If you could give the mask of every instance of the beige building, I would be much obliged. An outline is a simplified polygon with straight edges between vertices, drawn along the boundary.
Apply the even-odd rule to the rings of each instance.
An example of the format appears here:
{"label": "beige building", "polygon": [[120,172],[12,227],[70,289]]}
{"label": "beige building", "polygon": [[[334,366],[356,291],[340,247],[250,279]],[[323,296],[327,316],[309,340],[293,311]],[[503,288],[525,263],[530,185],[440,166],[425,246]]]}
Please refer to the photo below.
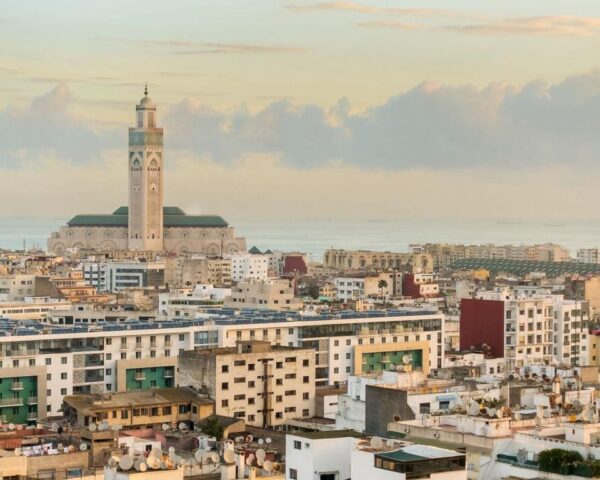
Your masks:
{"label": "beige building", "polygon": [[195,252],[218,255],[246,250],[244,238],[235,238],[235,231],[220,216],[208,215],[187,215],[178,207],[163,207],[163,174],[164,170],[163,141],[163,129],[157,127],[156,106],[149,97],[146,88],[144,96],[136,107],[136,126],[129,129],[128,173],[129,177],[129,207],[121,207],[107,215],[77,215],[48,239],[48,250],[61,256],[67,249],[112,250],[131,249],[144,251]]}
{"label": "beige building", "polygon": [[84,427],[104,421],[111,426],[119,425],[125,428],[141,427],[166,423],[170,425],[182,422],[196,422],[208,417],[214,413],[214,404],[212,400],[199,394],[190,388],[164,388],[139,391],[97,395],[79,395],[65,396],[63,400],[63,418],[73,426]]}
{"label": "beige building", "polygon": [[574,300],[585,301],[589,304],[591,318],[598,318],[600,315],[600,276],[572,276],[565,278],[564,286],[565,288],[565,298]]}
{"label": "beige building", "polygon": [[324,259],[323,263],[325,267],[339,270],[390,269],[395,269],[412,273],[429,273],[433,271],[433,261],[431,255],[427,253],[408,253],[378,252],[362,250],[327,249],[324,254]]}
{"label": "beige building", "polygon": [[281,310],[297,310],[302,308],[302,301],[294,296],[293,282],[286,279],[270,279],[272,280],[262,281],[255,280],[243,282],[239,282],[232,290],[231,296],[226,298],[224,302],[224,307],[239,308],[251,308]]}
{"label": "beige building", "polygon": [[236,347],[187,351],[180,353],[179,360],[179,376],[181,385],[189,385],[206,393],[215,400],[215,414],[244,419],[248,425],[264,427],[283,425],[290,419],[311,417],[314,413],[315,383],[315,353],[313,349],[274,346],[268,341],[238,341]]}

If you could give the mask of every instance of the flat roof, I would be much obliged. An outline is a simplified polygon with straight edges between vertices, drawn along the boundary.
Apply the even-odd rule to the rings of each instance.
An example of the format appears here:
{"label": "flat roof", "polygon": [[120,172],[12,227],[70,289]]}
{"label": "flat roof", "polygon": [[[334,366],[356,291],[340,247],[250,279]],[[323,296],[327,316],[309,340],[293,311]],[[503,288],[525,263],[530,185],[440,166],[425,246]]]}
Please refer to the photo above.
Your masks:
{"label": "flat roof", "polygon": [[346,430],[320,431],[312,431],[306,432],[298,431],[288,433],[291,435],[298,436],[304,438],[315,440],[324,439],[347,438],[358,438],[363,436],[361,434],[353,430]]}
{"label": "flat roof", "polygon": [[488,259],[469,258],[455,261],[448,268],[458,270],[465,270],[484,269],[494,273],[507,273],[517,275],[523,275],[534,272],[542,272],[549,276],[557,276],[565,274],[576,274],[585,275],[589,274],[600,273],[600,264],[589,264],[573,262],[533,261],[525,260]]}
{"label": "flat roof", "polygon": [[86,394],[65,396],[63,401],[83,414],[89,414],[100,411],[115,409],[148,407],[147,406],[168,404],[185,403],[212,404],[213,400],[207,397],[200,396],[197,392],[188,387],[175,387],[171,388],[164,388],[106,394]]}

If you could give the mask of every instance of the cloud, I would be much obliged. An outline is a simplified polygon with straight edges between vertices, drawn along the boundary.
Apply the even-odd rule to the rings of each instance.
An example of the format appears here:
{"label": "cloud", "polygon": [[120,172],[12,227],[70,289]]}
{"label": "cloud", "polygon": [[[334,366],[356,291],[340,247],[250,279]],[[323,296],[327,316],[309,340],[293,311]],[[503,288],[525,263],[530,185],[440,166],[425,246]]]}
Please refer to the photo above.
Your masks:
{"label": "cloud", "polygon": [[328,165],[334,162],[366,169],[375,168],[398,170],[414,168],[447,169],[478,166],[516,168],[525,165],[557,165],[568,162],[595,168],[600,151],[600,71],[569,78],[555,85],[533,82],[523,86],[493,84],[481,89],[471,86],[453,86],[424,83],[363,112],[353,113],[346,99],[329,108],[313,105],[299,105],[287,100],[276,101],[256,113],[240,107],[228,113],[214,110],[193,99],[188,99],[172,107],[164,119],[168,148],[195,153],[221,163],[230,164],[246,153],[277,155],[282,164],[304,169]]}
{"label": "cloud", "polygon": [[356,25],[360,27],[371,28],[380,28],[400,30],[417,30],[432,29],[429,26],[422,24],[409,23],[392,20],[382,20],[378,21],[374,21],[360,22]]}
{"label": "cloud", "polygon": [[600,32],[600,18],[564,16],[544,16],[540,17],[522,17],[502,19],[498,21],[479,24],[463,25],[453,25],[444,27],[445,30],[469,34],[492,35],[516,35],[567,36],[584,37],[597,36]]}
{"label": "cloud", "polygon": [[387,16],[391,15],[430,18],[440,18],[483,19],[481,15],[454,10],[427,8],[409,8],[387,7],[379,7],[347,1],[332,1],[301,5],[288,5],[287,8],[292,11],[298,13],[304,13],[317,11],[348,12],[353,12],[361,14],[377,15],[379,14]]}
{"label": "cloud", "polygon": [[[190,156],[233,168],[242,161],[251,163],[256,158],[274,158],[279,165],[299,170],[307,170],[336,166],[366,170],[405,171],[417,168],[448,171],[473,168],[543,168],[567,164],[587,170],[599,169],[600,143],[600,70],[550,84],[538,81],[523,85],[491,84],[484,88],[423,83],[380,104],[359,112],[353,109],[348,98],[328,107],[283,99],[270,102],[265,108],[253,111],[243,106],[224,111],[212,108],[193,98],[188,98],[169,107],[160,105],[159,123],[165,128],[165,145],[169,156]],[[106,149],[125,151],[127,139],[125,128],[104,128],[71,114],[70,107],[73,97],[65,85],[61,85],[22,108],[0,110],[0,165],[26,169],[50,155],[76,165],[95,162]]]}
{"label": "cloud", "polygon": [[87,122],[71,113],[70,108],[73,98],[66,84],[60,84],[49,92],[32,100],[30,104],[22,108],[8,107],[0,112],[0,166],[12,168],[34,167],[44,162],[46,158],[55,157],[68,162],[86,164],[100,157],[103,150],[118,145],[119,136],[125,139],[125,135],[110,129],[97,131]]}
{"label": "cloud", "polygon": [[155,40],[141,39],[119,38],[108,38],[100,37],[95,39],[97,40],[124,43],[174,48],[173,53],[179,55],[223,54],[241,54],[284,53],[304,53],[309,52],[307,48],[295,45],[286,45],[268,44],[264,45],[258,44],[234,43],[204,42],[199,42],[184,40]]}

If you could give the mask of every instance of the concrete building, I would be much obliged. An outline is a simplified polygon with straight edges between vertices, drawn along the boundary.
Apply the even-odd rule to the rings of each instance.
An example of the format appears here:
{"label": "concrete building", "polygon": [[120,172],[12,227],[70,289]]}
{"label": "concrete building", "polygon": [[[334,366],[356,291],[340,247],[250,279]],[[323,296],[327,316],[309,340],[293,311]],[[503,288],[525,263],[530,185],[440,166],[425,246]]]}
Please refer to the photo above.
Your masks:
{"label": "concrete building", "polygon": [[4,302],[23,301],[27,297],[32,297],[36,296],[35,283],[36,275],[26,274],[17,274],[8,276],[0,277],[0,301]]}
{"label": "concrete building", "polygon": [[431,273],[433,268],[433,261],[431,256],[427,253],[406,253],[378,252],[361,250],[325,249],[323,264],[325,267],[340,270],[363,270],[367,269],[398,270],[413,273]]}
{"label": "concrete building", "polygon": [[81,265],[83,276],[87,284],[92,286],[103,292],[117,292],[127,288],[154,287],[156,288],[165,286],[165,264],[161,262],[130,261],[126,262],[111,262],[102,263],[92,262],[86,262]]}
{"label": "concrete building", "polygon": [[314,413],[315,384],[314,379],[314,350],[306,348],[280,347],[273,346],[267,341],[239,341],[234,348],[207,349],[182,352],[179,357],[180,384],[190,386],[205,392],[215,400],[215,413],[219,415],[242,418],[250,425],[269,427],[283,424],[290,419],[311,417]]}
{"label": "concrete building", "polygon": [[417,444],[395,439],[383,439],[378,437],[362,438],[351,431],[342,430],[327,432],[297,432],[286,434],[286,478],[298,480],[330,480],[355,478],[362,479],[405,480],[409,479],[426,478],[437,480],[466,480],[467,474],[464,454],[451,450]]}
{"label": "concrete building", "polygon": [[225,298],[224,302],[224,306],[230,308],[247,308],[260,309],[283,310],[298,310],[302,308],[302,303],[300,299],[295,297],[294,292],[293,282],[285,279],[258,280],[237,282],[239,283],[231,289],[231,295]]}
{"label": "concrete building", "polygon": [[269,255],[247,253],[241,252],[237,252],[228,256],[224,257],[231,261],[231,278],[233,282],[238,282],[250,280],[268,280],[269,259]]}
{"label": "concrete building", "polygon": [[107,215],[77,215],[48,239],[48,250],[59,255],[70,249],[108,250],[133,249],[143,251],[166,251],[180,253],[195,252],[221,256],[225,253],[245,251],[245,239],[235,237],[235,231],[220,216],[202,215],[187,215],[177,207],[163,207],[163,179],[164,167],[163,142],[163,129],[157,127],[156,106],[149,97],[146,88],[143,99],[136,106],[136,126],[129,129],[129,150],[127,166],[129,178],[129,207],[121,207]]}
{"label": "concrete building", "polygon": [[403,275],[399,272],[381,272],[376,275],[350,276],[338,277],[334,278],[334,283],[336,291],[336,298],[341,301],[345,302],[373,297],[380,298],[388,298],[402,295],[402,282]]}
{"label": "concrete building", "polygon": [[170,424],[184,422],[196,422],[208,417],[214,413],[214,401],[188,388],[165,388],[134,392],[118,393],[100,396],[88,395],[81,395],[65,396],[63,402],[63,417],[71,426],[80,427],[85,427],[105,421],[111,426],[116,425],[129,428],[151,425]]}
{"label": "concrete building", "polygon": [[574,275],[565,277],[564,286],[564,292],[565,298],[573,300],[584,301],[588,303],[590,311],[590,318],[596,318],[600,317],[600,276],[591,276],[593,275],[583,276]]}
{"label": "concrete building", "polygon": [[600,248],[586,248],[584,249],[578,249],[576,253],[576,258],[578,262],[583,263],[589,263],[596,264],[600,263]]}
{"label": "concrete building", "polygon": [[461,300],[460,331],[460,349],[480,348],[485,344],[495,357],[504,357],[509,368],[522,365],[526,362],[567,362],[571,364],[579,364],[587,361],[587,331],[588,319],[586,306],[581,302],[566,300],[560,295],[534,295],[530,297],[516,296],[509,290],[499,289],[492,292],[477,292],[477,298]]}
{"label": "concrete building", "polygon": [[15,320],[41,320],[45,318],[54,311],[65,309],[71,307],[71,302],[64,300],[47,297],[27,297],[24,301],[0,302],[0,318]]}
{"label": "concrete building", "polygon": [[222,305],[225,299],[231,295],[231,288],[222,288],[209,284],[197,284],[192,288],[180,289],[168,292],[159,293],[159,315],[165,318],[196,318],[202,314],[208,308]]}

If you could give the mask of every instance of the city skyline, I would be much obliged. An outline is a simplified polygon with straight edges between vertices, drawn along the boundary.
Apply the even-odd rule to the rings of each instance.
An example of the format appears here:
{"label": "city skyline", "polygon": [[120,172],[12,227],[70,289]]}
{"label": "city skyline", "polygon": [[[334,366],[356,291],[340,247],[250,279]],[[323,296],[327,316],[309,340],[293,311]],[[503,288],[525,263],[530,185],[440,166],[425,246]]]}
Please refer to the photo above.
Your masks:
{"label": "city skyline", "polygon": [[380,218],[598,219],[598,215],[579,206],[595,200],[594,189],[600,177],[595,164],[600,152],[597,138],[600,127],[600,70],[593,54],[600,40],[600,6],[589,1],[532,3],[512,2],[402,2],[264,2],[240,5],[226,2],[180,2],[174,7],[150,1],[142,6],[127,3],[119,10],[110,2],[95,12],[75,12],[72,2],[59,2],[51,9],[40,9],[32,2],[10,2],[3,13],[1,40],[13,47],[2,55],[0,98],[0,173],[9,178],[0,194],[1,216],[68,216],[77,211],[102,212],[125,200],[126,128],[134,118],[132,103],[140,97],[145,81],[163,114],[160,122],[165,131],[166,203],[181,205],[189,213],[222,213],[226,216],[239,215],[241,205],[249,216],[353,219],[356,215]]}

